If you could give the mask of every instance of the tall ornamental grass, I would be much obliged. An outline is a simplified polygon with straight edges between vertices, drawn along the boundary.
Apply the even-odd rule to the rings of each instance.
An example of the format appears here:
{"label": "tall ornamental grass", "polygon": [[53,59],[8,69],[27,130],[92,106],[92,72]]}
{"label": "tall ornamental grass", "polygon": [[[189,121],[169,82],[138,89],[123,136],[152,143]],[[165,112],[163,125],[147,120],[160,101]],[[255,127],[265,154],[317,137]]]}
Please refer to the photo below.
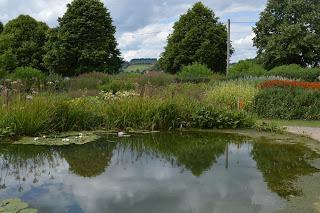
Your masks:
{"label": "tall ornamental grass", "polygon": [[231,81],[227,82],[223,82],[219,83],[208,89],[205,96],[205,100],[208,104],[222,109],[229,110],[244,109],[248,109],[252,108],[254,98],[258,91],[254,84],[243,81]]}
{"label": "tall ornamental grass", "polygon": [[56,132],[73,131],[93,130],[102,128],[107,129],[124,129],[128,128],[154,130],[164,130],[179,128],[251,128],[254,124],[254,120],[247,112],[220,109],[204,104],[192,99],[180,97],[156,98],[129,97],[118,100],[104,100],[97,97],[86,97],[71,99],[62,95],[35,96],[32,100],[11,102],[10,106],[1,108],[0,111],[0,135],[4,133],[17,136],[34,136]]}

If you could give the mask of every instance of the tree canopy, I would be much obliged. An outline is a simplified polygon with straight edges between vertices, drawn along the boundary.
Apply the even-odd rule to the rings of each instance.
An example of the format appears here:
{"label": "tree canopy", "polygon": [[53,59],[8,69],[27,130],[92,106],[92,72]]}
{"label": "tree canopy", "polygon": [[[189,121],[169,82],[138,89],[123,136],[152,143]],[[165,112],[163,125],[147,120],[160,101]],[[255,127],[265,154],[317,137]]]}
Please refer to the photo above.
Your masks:
{"label": "tree canopy", "polygon": [[258,59],[268,70],[276,66],[288,64],[298,64],[305,67],[308,66],[318,66],[320,62],[320,50],[320,1],[316,0],[269,0],[266,9],[261,14],[260,19],[254,28],[255,35],[254,44],[258,49]]}
{"label": "tree canopy", "polygon": [[44,70],[43,64],[44,46],[46,40],[46,34],[49,28],[45,23],[36,21],[35,19],[27,15],[21,15],[16,18],[8,22],[4,27],[3,31],[0,35],[0,68],[9,71],[11,71],[17,67],[28,66]]}
{"label": "tree canopy", "polygon": [[164,53],[162,53],[160,60],[160,64],[163,69],[168,72],[175,73],[179,71],[182,66],[191,64],[196,62],[207,65],[212,70],[220,72],[224,72],[226,68],[227,48],[227,33],[226,28],[223,24],[219,22],[213,11],[206,7],[200,2],[198,2],[185,14],[181,16],[179,21],[175,23],[173,28],[174,30],[172,34],[168,37],[168,43],[165,49]]}
{"label": "tree canopy", "polygon": [[84,72],[95,71],[113,73],[117,72],[121,68],[122,60],[120,57],[120,52],[117,48],[116,40],[114,35],[116,30],[112,23],[112,20],[110,14],[104,4],[98,0],[74,0],[72,3],[67,5],[67,11],[62,18],[59,19],[59,27],[50,31],[49,41],[46,47],[48,51],[45,57],[45,62],[49,70],[65,75],[71,76],[80,74]]}

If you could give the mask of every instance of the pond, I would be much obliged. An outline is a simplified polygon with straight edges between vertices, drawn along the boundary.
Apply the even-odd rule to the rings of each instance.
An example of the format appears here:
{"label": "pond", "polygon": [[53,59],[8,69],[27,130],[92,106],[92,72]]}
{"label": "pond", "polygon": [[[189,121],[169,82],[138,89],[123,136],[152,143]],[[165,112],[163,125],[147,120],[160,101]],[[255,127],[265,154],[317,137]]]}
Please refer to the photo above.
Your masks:
{"label": "pond", "polygon": [[189,212],[201,213],[214,212],[235,212],[239,213],[260,212],[318,212],[320,200],[319,161],[320,155],[300,143],[292,143],[292,141],[275,141],[264,138],[252,138],[235,134],[215,132],[170,132],[131,136],[127,138],[120,138],[110,135],[104,135],[95,142],[83,145],[55,146],[14,145],[6,144],[0,145],[0,200],[11,198],[19,198],[41,212],[122,212],[182,213]]}

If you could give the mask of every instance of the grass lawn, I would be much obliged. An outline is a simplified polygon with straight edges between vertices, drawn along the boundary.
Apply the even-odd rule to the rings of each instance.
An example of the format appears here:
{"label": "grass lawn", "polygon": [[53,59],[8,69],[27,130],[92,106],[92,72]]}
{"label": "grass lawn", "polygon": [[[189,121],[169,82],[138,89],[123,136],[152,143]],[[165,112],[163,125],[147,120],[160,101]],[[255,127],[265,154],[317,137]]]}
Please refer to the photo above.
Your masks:
{"label": "grass lawn", "polygon": [[142,64],[140,65],[131,65],[124,70],[126,72],[133,72],[138,70],[141,71],[150,70],[153,66],[154,65],[146,64]]}
{"label": "grass lawn", "polygon": [[319,127],[320,129],[320,120],[318,121],[314,121],[298,120],[289,120],[291,121],[285,120],[262,120],[265,122],[272,122],[280,126],[296,126],[313,127]]}

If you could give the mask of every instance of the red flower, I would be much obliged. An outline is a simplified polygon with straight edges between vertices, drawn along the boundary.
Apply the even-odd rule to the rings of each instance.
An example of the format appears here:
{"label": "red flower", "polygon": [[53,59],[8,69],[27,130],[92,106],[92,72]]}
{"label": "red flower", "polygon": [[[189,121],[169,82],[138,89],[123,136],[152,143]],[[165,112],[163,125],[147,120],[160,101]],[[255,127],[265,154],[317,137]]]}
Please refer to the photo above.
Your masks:
{"label": "red flower", "polygon": [[280,80],[270,80],[258,85],[258,88],[264,89],[265,88],[282,87],[294,87],[310,89],[320,89],[320,82],[300,82],[296,81]]}

